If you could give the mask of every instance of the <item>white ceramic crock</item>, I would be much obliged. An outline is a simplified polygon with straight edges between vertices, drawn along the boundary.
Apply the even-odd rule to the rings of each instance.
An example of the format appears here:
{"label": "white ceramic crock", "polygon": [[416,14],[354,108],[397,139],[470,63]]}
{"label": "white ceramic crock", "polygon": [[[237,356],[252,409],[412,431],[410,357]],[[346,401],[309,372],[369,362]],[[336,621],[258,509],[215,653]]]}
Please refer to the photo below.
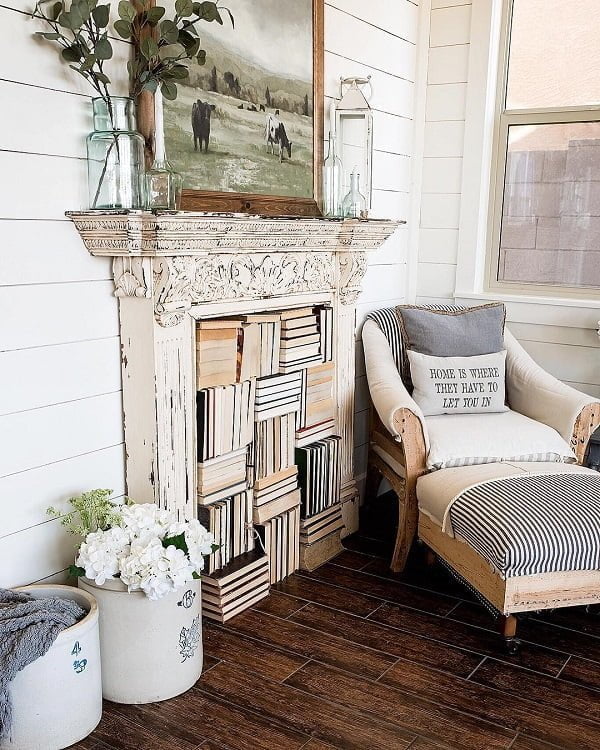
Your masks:
{"label": "white ceramic crock", "polygon": [[92,594],[98,600],[99,610],[103,697],[116,703],[141,704],[169,699],[184,692],[194,685],[201,675],[203,663],[200,580],[194,580],[184,587],[159,600],[149,600],[142,591],[131,592],[117,579],[109,579],[101,586],[86,578],[79,578],[79,586]]}
{"label": "white ceramic crock", "polygon": [[80,741],[93,731],[100,721],[102,710],[102,696],[97,603],[92,595],[73,587],[47,584],[26,586],[15,589],[31,594],[37,598],[55,597],[75,600],[88,614],[75,625],[62,631],[46,654],[30,664],[18,673],[10,685],[13,708],[13,718],[10,736],[0,742],[1,750],[60,750]]}

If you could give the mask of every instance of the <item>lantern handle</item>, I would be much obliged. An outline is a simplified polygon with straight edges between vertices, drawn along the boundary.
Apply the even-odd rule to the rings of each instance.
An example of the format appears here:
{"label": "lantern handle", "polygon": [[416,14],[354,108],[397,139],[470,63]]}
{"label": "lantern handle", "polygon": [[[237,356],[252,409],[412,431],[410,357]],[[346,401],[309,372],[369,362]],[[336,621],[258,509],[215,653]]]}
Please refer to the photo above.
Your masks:
{"label": "lantern handle", "polygon": [[344,94],[344,86],[349,88],[369,85],[369,92],[368,96],[363,92],[365,99],[369,102],[373,94],[373,87],[371,74],[367,76],[360,76],[340,77],[340,98],[343,98]]}

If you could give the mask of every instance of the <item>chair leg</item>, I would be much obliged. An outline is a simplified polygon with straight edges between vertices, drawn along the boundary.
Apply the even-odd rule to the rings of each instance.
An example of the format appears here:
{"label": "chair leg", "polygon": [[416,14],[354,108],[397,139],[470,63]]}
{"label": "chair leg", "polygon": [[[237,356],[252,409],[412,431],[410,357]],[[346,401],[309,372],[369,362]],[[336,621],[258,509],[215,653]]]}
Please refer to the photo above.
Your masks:
{"label": "chair leg", "polygon": [[382,478],[381,472],[377,468],[372,461],[369,460],[367,467],[367,472],[365,486],[365,500],[375,500],[381,484]]}
{"label": "chair leg", "polygon": [[392,486],[398,497],[399,511],[398,528],[396,540],[390,567],[393,572],[398,573],[404,570],[412,544],[416,535],[418,519],[418,513],[416,504],[409,502],[406,484],[401,479],[399,482]]}

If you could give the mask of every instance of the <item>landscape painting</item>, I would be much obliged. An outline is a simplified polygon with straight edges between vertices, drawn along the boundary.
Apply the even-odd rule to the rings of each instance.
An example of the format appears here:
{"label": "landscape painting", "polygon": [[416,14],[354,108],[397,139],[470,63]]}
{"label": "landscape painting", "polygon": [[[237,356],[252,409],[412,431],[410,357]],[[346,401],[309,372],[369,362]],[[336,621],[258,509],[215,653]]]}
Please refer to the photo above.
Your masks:
{"label": "landscape painting", "polygon": [[177,100],[164,102],[164,125],[167,154],[172,166],[184,176],[184,191],[210,191],[278,196],[314,200],[314,119],[313,0],[228,0],[227,5],[236,21],[234,27],[223,13],[224,24],[208,23],[199,25],[202,48],[206,50],[206,65],[191,63],[189,80],[180,84]]}

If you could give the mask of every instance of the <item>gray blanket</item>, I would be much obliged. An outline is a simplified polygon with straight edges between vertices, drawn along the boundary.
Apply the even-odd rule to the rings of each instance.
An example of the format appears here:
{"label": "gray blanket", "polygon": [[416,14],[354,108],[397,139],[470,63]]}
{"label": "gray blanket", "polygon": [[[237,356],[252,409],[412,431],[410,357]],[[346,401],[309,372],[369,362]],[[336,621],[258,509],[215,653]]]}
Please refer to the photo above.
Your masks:
{"label": "gray blanket", "polygon": [[9,684],[18,672],[33,661],[46,653],[62,630],[73,625],[87,613],[75,602],[67,599],[53,598],[34,599],[31,595],[0,588],[0,739],[7,736],[10,730],[12,717],[12,707],[9,691]]}

